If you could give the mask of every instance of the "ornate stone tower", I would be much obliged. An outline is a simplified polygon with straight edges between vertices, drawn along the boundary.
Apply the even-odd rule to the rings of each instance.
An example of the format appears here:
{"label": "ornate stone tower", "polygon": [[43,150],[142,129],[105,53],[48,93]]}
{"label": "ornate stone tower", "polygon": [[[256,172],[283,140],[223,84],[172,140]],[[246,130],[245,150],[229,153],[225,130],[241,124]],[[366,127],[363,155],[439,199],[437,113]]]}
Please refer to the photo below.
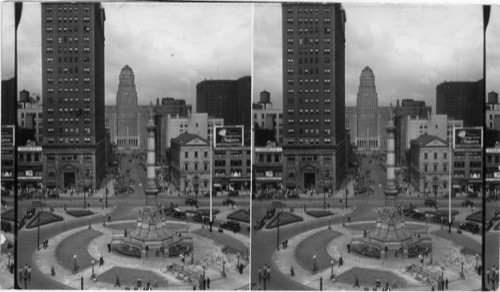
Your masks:
{"label": "ornate stone tower", "polygon": [[384,190],[385,196],[385,207],[396,208],[396,202],[397,190],[395,182],[395,145],[394,141],[395,135],[395,130],[393,109],[391,103],[391,107],[389,113],[389,120],[387,125],[386,130],[388,134],[387,144],[386,163],[386,167],[387,180],[386,185]]}
{"label": "ornate stone tower", "polygon": [[153,108],[151,104],[149,112],[149,120],[146,128],[148,132],[147,143],[147,183],[145,191],[146,195],[146,206],[155,207],[157,206],[157,200],[158,190],[156,185],[155,164],[155,133],[156,127],[154,123],[154,117]]}

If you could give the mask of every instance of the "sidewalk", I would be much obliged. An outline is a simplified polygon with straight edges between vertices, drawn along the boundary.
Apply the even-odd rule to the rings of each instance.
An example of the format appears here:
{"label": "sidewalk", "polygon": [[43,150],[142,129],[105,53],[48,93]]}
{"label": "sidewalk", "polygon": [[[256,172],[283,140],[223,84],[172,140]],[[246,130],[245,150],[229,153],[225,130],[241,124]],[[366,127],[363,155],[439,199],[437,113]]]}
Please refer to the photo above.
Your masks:
{"label": "sidewalk", "polygon": [[[108,253],[107,248],[107,243],[111,241],[112,233],[121,231],[113,231],[99,224],[93,224],[92,228],[104,234],[91,241],[87,248],[90,255],[95,258],[99,258],[102,253],[105,260],[105,265],[101,267],[95,266],[95,270],[98,280],[100,275],[114,267],[122,267],[150,271],[167,280],[169,285],[165,287],[156,288],[163,290],[191,290],[193,286],[178,279],[175,274],[166,270],[166,264],[170,262],[181,264],[180,258],[164,258],[143,259],[121,256],[115,253]],[[212,280],[211,285],[211,289],[219,289],[238,288],[248,284],[248,275],[249,267],[245,268],[243,275],[239,275],[236,270],[231,267],[236,265],[236,257],[232,255],[223,255],[220,250],[222,246],[210,240],[191,233],[196,239],[194,243],[194,254],[195,262],[199,262],[204,259],[203,263],[207,267],[206,274]],[[72,288],[76,289],[80,289],[80,277],[83,277],[85,282],[84,287],[86,289],[98,290],[105,289],[115,289],[112,283],[90,281],[91,271],[90,267],[75,274],[62,267],[58,262],[55,255],[55,251],[60,243],[68,236],[89,228],[85,226],[62,233],[50,239],[50,244],[48,248],[39,251],[35,251],[33,255],[33,262],[45,276],[58,281]],[[217,255],[226,261],[226,267],[227,279],[221,280],[220,273],[222,269],[219,262],[211,262],[206,260],[207,255]],[[192,227],[191,231],[201,228],[201,224],[196,224],[190,223]],[[232,236],[241,241],[241,235],[237,234],[226,233],[230,236]],[[56,273],[55,277],[50,275],[51,266],[54,266]],[[112,222],[116,224],[131,222],[135,222],[135,220]],[[179,223],[176,221],[165,221],[168,223]],[[247,237],[245,245],[249,245]]]}
{"label": "sidewalk", "polygon": [[[326,248],[331,257],[337,259],[341,254],[344,260],[344,265],[340,267],[334,266],[334,274],[337,276],[349,270],[354,267],[358,267],[376,270],[383,270],[393,272],[398,276],[407,281],[407,287],[398,287],[398,290],[431,290],[427,284],[417,280],[413,274],[406,272],[406,266],[413,264],[418,264],[418,259],[394,260],[384,260],[361,257],[347,252],[347,243],[350,243],[351,237],[361,233],[345,228],[340,224],[332,225],[332,229],[344,234],[330,242]],[[333,282],[330,280],[331,268],[328,268],[315,274],[312,274],[304,269],[297,261],[295,257],[295,249],[299,243],[315,233],[326,229],[326,226],[308,231],[289,239],[289,248],[274,252],[272,258],[274,264],[278,267],[279,271],[291,280],[316,289],[319,285],[319,276],[323,276],[323,290],[353,290],[354,278],[352,283]],[[449,242],[441,238],[431,234],[433,241],[433,253],[434,261],[439,263],[445,267],[444,275],[450,280],[450,290],[463,290],[467,291],[476,290],[481,284],[481,279],[474,270],[474,262],[473,257],[461,255],[458,247],[449,245]],[[459,275],[459,267],[450,259],[463,258],[467,264],[464,267],[465,279],[461,279]],[[430,224],[429,233],[441,227]],[[295,270],[295,277],[290,277],[290,266],[293,266]],[[437,271],[435,273],[441,273],[441,269],[436,266],[426,266]],[[367,222],[355,222],[349,224],[369,223]],[[363,288],[357,288],[358,291]]]}

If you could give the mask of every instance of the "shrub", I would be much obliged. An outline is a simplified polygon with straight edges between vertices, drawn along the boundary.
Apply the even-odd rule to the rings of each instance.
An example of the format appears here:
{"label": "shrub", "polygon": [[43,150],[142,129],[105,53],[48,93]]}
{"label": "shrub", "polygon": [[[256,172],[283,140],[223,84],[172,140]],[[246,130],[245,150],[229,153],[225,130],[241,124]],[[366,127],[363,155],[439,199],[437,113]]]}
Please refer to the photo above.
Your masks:
{"label": "shrub", "polygon": [[79,209],[75,210],[67,210],[66,213],[72,216],[77,217],[81,217],[90,215],[95,214],[92,211],[83,209]]}
{"label": "shrub", "polygon": [[334,215],[330,210],[308,210],[305,212],[309,215],[317,218],[322,217]]}
{"label": "shrub", "polygon": [[380,258],[380,249],[377,247],[371,245],[365,244],[358,244],[351,247],[351,249],[355,252],[361,255],[370,257],[379,258]]}
{"label": "shrub", "polygon": [[122,254],[135,257],[141,257],[141,252],[140,248],[134,245],[128,244],[118,244],[116,245],[115,246],[115,251],[116,251]]}
{"label": "shrub", "polygon": [[426,250],[427,250],[427,254],[431,252],[432,252],[432,246],[427,244],[414,244],[416,245],[409,246],[408,249],[408,256],[409,258],[416,257],[421,254],[426,254]]}
{"label": "shrub", "polygon": [[247,223],[250,223],[250,215],[248,211],[244,209],[240,209],[230,213],[227,217],[227,219],[230,219]]}
{"label": "shrub", "polygon": [[279,212],[267,223],[266,227],[267,229],[276,228],[278,225],[278,215],[279,217],[279,225],[282,226],[293,223],[305,220],[302,217],[289,212]]}
{"label": "shrub", "polygon": [[30,221],[26,224],[26,228],[34,228],[38,226],[39,223],[41,226],[55,222],[64,220],[63,219],[63,217],[47,211],[40,211],[30,219]]}

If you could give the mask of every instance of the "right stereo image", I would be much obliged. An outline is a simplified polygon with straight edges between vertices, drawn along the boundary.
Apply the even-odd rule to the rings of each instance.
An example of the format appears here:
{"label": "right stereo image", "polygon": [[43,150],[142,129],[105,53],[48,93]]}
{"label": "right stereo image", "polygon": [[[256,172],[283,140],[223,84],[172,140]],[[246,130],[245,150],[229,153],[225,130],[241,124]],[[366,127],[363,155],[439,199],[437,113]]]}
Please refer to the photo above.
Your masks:
{"label": "right stereo image", "polygon": [[349,3],[255,3],[254,8],[252,118],[252,150],[251,256],[250,289],[255,290],[336,290],[485,291],[498,289],[500,196],[500,104],[498,98],[500,86],[500,8],[495,6],[467,5],[373,5]]}

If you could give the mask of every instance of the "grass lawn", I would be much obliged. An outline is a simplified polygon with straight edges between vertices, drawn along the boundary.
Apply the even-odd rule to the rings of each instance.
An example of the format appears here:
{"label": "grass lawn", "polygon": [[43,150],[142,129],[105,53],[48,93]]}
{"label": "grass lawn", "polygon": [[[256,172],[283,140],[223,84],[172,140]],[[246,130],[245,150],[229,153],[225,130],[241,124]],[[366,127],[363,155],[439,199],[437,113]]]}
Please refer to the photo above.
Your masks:
{"label": "grass lawn", "polygon": [[[66,269],[70,271],[74,271],[74,263],[73,256],[77,254],[77,262],[80,271],[90,266],[92,260],[98,263],[98,259],[91,257],[87,250],[87,247],[90,242],[91,241],[102,234],[101,232],[90,229],[86,229],[72,235],[65,239],[57,246],[55,254],[57,261]],[[50,240],[49,243],[50,246]]]}
{"label": "grass lawn", "polygon": [[356,275],[358,276],[360,287],[358,290],[362,290],[364,286],[371,290],[375,286],[377,279],[379,279],[382,287],[385,287],[386,282],[388,282],[392,290],[392,285],[396,280],[397,288],[406,287],[407,283],[404,279],[391,272],[387,271],[378,270],[355,267],[337,276],[337,281],[344,283],[350,284],[354,285]]}
{"label": "grass lawn", "polygon": [[450,240],[455,243],[463,247],[473,251],[474,253],[478,253],[481,254],[481,244],[478,242],[463,234],[460,234],[456,232],[448,233],[448,229],[441,229],[433,232],[432,233],[445,239]]}
{"label": "grass lawn", "polygon": [[[247,251],[245,245],[231,236],[224,234],[226,233],[221,233],[216,230],[218,229],[214,227],[212,233],[210,233],[208,228],[201,228],[194,231],[192,232],[199,235],[213,240],[217,243],[223,246],[228,246],[237,250],[243,253]],[[225,231],[223,232],[233,232],[231,231],[223,230]]]}
{"label": "grass lawn", "polygon": [[295,251],[295,256],[299,264],[305,269],[311,272],[313,271],[313,256],[316,255],[316,261],[317,271],[320,271],[331,266],[331,262],[333,259],[336,265],[338,259],[334,259],[328,254],[326,246],[335,238],[341,235],[341,233],[337,231],[331,230],[324,230],[316,233],[305,239],[299,243]]}
{"label": "grass lawn", "polygon": [[288,212],[284,211],[282,212],[277,212],[277,214],[272,217],[266,225],[266,229],[277,228],[278,226],[278,215],[279,217],[279,225],[282,226],[293,223],[302,221],[304,220],[301,216]]}
{"label": "grass lawn", "polygon": [[42,226],[44,225],[63,220],[63,217],[60,216],[56,214],[46,211],[39,211],[27,222],[26,227],[27,228],[34,228],[38,227],[38,223]]}
{"label": "grass lawn", "polygon": [[11,210],[3,211],[2,210],[1,219],[11,221],[13,222],[14,220],[14,209],[9,209]]}
{"label": "grass lawn", "polygon": [[[374,223],[369,223],[351,224],[347,223],[345,227],[349,229],[355,230],[358,231],[371,230],[375,229],[376,225],[375,221]],[[425,230],[425,226],[421,225],[413,224],[406,222],[405,224],[405,228],[410,231],[412,231]]]}
{"label": "grass lawn", "polygon": [[[125,229],[129,230],[131,229],[135,229],[138,223],[134,222],[127,222],[125,223],[106,223],[106,227],[117,230],[122,231]],[[175,230],[187,227],[185,223],[166,223],[166,226],[168,230]]]}
{"label": "grass lawn", "polygon": [[466,220],[473,221],[479,223],[481,226],[482,220],[482,210],[477,210],[479,211],[474,212],[471,214],[466,216]]}
{"label": "grass lawn", "polygon": [[100,282],[111,283],[115,283],[116,275],[119,277],[122,290],[126,287],[133,288],[136,284],[138,279],[141,279],[142,287],[146,286],[147,281],[150,280],[151,287],[156,280],[159,287],[168,287],[168,281],[155,273],[151,271],[145,270],[141,270],[119,267],[114,267],[101,274],[96,276]]}
{"label": "grass lawn", "polygon": [[244,209],[239,209],[227,215],[227,219],[230,219],[240,221],[246,223],[250,223],[250,215],[248,211]]}

